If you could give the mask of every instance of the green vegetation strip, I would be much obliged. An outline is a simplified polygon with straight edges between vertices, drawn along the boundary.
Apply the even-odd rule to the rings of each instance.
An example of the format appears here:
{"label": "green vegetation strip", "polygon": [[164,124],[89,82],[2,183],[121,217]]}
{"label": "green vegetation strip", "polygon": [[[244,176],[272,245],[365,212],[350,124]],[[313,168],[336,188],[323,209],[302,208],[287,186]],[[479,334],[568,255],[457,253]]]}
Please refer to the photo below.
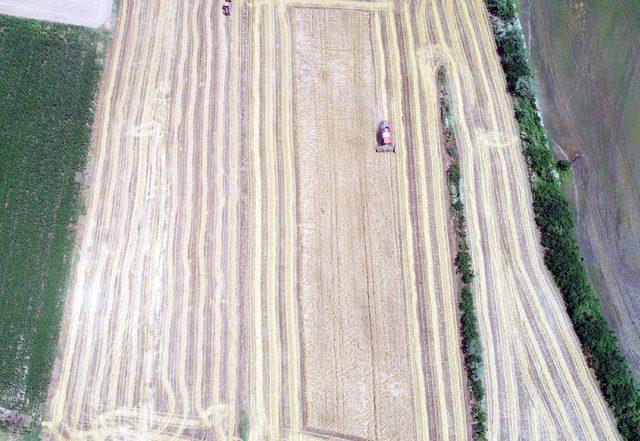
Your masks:
{"label": "green vegetation strip", "polygon": [[64,286],[67,280],[78,212],[82,171],[85,165],[93,116],[93,103],[102,68],[99,50],[107,42],[103,33],[81,28],[0,16],[0,163],[0,344],[0,406],[38,416],[44,404],[58,339],[64,299]]}
{"label": "green vegetation strip", "polygon": [[460,189],[461,177],[455,134],[454,119],[450,107],[446,71],[442,67],[438,72],[438,85],[440,92],[440,108],[445,147],[451,163],[447,171],[448,183],[452,210],[454,231],[456,238],[457,252],[455,260],[456,270],[460,277],[461,285],[459,296],[459,308],[462,338],[462,345],[468,381],[471,391],[471,409],[473,420],[472,426],[474,440],[486,440],[486,412],[483,401],[485,392],[482,380],[483,367],[482,354],[482,348],[472,290],[472,284],[474,277],[471,258],[467,241],[466,221]]}
{"label": "green vegetation strip", "polygon": [[520,133],[524,152],[529,168],[536,222],[541,232],[541,242],[545,252],[545,262],[562,294],[569,314],[589,364],[594,370],[604,396],[617,420],[619,432],[626,440],[640,440],[640,392],[626,360],[621,353],[616,336],[610,329],[601,311],[600,304],[585,269],[574,234],[575,221],[568,200],[561,190],[553,158],[536,103],[533,77],[527,58],[524,40],[517,14],[516,3],[512,0],[485,0],[491,17],[498,51],[507,80],[507,86],[514,100],[515,114],[520,126]]}

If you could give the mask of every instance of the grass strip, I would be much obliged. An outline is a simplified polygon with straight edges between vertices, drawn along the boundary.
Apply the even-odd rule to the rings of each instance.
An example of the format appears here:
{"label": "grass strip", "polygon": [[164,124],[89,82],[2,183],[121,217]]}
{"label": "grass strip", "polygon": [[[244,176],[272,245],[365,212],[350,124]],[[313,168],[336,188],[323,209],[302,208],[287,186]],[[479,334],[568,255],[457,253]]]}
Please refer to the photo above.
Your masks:
{"label": "grass strip", "polygon": [[466,221],[461,191],[461,176],[455,132],[454,118],[451,112],[447,76],[444,68],[440,68],[437,75],[438,87],[440,94],[440,108],[441,122],[446,151],[449,157],[450,166],[447,171],[448,184],[456,243],[455,267],[459,277],[461,286],[458,301],[462,338],[462,349],[464,356],[467,379],[471,392],[472,431],[474,440],[486,440],[486,410],[484,404],[485,389],[482,380],[483,374],[482,345],[479,332],[477,316],[474,301],[472,287],[474,276],[470,251],[467,239]]}
{"label": "grass strip", "polygon": [[81,181],[91,134],[94,100],[102,69],[101,49],[106,43],[105,35],[100,31],[4,16],[0,16],[0,174],[0,272],[0,406],[17,411],[35,414],[37,419],[44,405],[59,334],[64,302],[64,288],[68,275],[80,202]]}
{"label": "grass strip", "polygon": [[497,48],[506,77],[508,90],[513,98],[516,118],[519,124],[523,150],[528,166],[533,197],[535,220],[540,230],[545,262],[562,294],[567,311],[579,338],[587,361],[596,374],[602,393],[617,421],[618,430],[626,440],[640,440],[640,392],[627,362],[620,350],[617,338],[610,328],[601,310],[600,303],[583,264],[574,232],[575,226],[574,216],[567,198],[562,191],[552,152],[545,133],[537,103],[532,71],[528,63],[524,39],[514,0],[485,0],[491,19]]}

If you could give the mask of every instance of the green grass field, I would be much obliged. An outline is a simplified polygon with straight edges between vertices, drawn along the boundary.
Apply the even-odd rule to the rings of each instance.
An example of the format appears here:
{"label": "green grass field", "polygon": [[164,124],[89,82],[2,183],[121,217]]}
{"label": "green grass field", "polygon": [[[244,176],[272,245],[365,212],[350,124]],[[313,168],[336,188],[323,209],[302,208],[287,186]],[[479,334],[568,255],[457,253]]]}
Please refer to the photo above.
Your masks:
{"label": "green grass field", "polygon": [[57,345],[64,300],[64,287],[67,280],[73,248],[74,228],[80,206],[79,194],[81,187],[78,178],[85,165],[90,139],[94,98],[102,69],[99,48],[104,46],[105,38],[100,32],[79,28],[0,16],[0,249],[0,406],[37,414],[43,407]]}

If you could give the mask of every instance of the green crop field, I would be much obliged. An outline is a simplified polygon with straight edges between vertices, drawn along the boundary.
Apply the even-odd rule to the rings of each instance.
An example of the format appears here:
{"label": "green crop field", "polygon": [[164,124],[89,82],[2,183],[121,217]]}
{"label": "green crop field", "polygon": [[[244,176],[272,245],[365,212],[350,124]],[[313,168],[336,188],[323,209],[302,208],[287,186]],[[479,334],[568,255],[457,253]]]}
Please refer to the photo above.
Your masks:
{"label": "green crop field", "polygon": [[64,288],[68,275],[73,247],[75,224],[80,206],[80,177],[86,161],[93,115],[94,98],[102,68],[100,51],[106,41],[101,32],[79,28],[0,16],[0,325],[0,406],[21,411],[38,414],[43,407],[57,345],[64,300]]}

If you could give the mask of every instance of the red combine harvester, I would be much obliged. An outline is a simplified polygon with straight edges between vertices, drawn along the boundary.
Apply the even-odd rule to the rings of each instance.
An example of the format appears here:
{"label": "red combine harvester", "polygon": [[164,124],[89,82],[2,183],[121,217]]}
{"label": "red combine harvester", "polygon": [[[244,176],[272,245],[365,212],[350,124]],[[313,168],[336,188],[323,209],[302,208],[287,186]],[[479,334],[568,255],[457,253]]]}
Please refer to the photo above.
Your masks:
{"label": "red combine harvester", "polygon": [[378,143],[376,147],[376,152],[395,152],[395,146],[392,141],[390,124],[388,120],[383,120],[380,124],[378,131]]}
{"label": "red combine harvester", "polygon": [[230,16],[231,12],[231,0],[224,0],[222,9],[223,11],[223,15],[228,16]]}

